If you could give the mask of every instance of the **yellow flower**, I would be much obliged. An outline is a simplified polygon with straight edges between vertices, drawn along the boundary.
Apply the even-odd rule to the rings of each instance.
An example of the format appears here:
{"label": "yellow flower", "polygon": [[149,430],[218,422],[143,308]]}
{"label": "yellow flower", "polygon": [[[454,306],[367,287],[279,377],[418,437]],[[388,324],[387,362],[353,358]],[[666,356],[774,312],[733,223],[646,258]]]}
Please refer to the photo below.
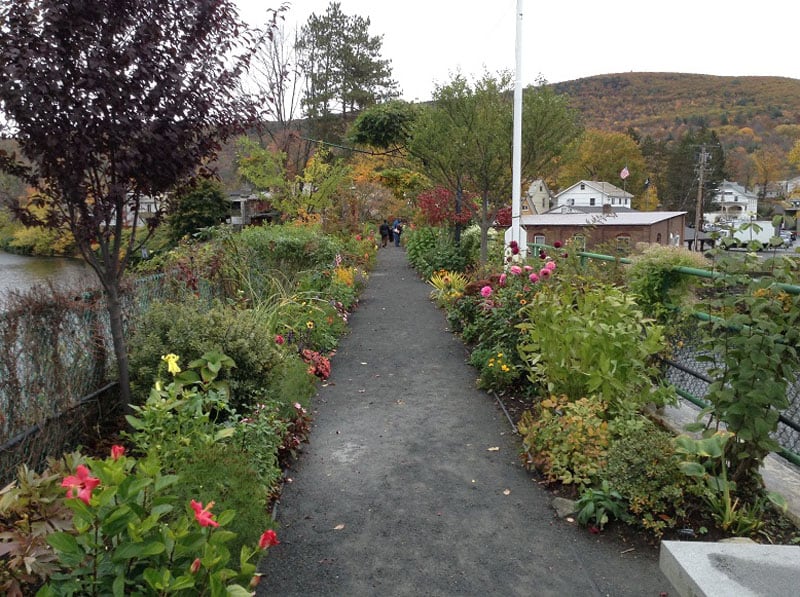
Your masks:
{"label": "yellow flower", "polygon": [[526,305],[527,304],[527,300],[526,299],[522,299],[518,302],[522,305]]}
{"label": "yellow flower", "polygon": [[498,358],[502,358],[503,357],[503,353],[501,352],[500,351],[497,355]]}
{"label": "yellow flower", "polygon": [[181,370],[177,363],[179,358],[176,354],[170,353],[161,357],[163,361],[167,363],[168,372],[174,376],[180,373]]}
{"label": "yellow flower", "polygon": [[501,369],[503,372],[507,372],[511,369],[505,364],[503,364],[501,368]]}
{"label": "yellow flower", "polygon": [[309,329],[313,329],[314,327],[314,322],[310,320],[308,322],[307,320],[306,327]]}

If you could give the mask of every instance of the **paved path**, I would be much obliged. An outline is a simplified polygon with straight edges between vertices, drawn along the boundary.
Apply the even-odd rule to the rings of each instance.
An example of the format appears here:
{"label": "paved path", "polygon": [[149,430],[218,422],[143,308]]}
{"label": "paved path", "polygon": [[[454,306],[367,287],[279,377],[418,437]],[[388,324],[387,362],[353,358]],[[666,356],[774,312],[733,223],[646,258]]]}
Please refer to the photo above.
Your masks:
{"label": "paved path", "polygon": [[655,548],[646,553],[620,545],[611,537],[591,535],[584,529],[555,518],[548,495],[518,463],[519,438],[512,433],[509,421],[491,396],[475,388],[475,371],[466,362],[463,344],[446,330],[446,318],[428,299],[430,289],[408,266],[403,248],[380,249],[377,266],[332,364],[333,374],[314,400],[314,423],[309,441],[295,467],[276,511],[280,542],[260,564],[264,574],[257,595],[408,596],[494,595],[503,596],[645,596],[670,591],[670,585],[659,570]]}

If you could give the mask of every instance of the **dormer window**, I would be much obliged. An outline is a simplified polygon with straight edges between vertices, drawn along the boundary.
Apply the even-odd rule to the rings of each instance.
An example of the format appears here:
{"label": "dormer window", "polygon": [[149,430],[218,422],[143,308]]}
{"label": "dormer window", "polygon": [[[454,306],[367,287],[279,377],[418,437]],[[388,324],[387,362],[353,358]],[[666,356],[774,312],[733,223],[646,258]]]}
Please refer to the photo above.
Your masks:
{"label": "dormer window", "polygon": [[580,188],[580,190],[585,190],[585,184],[583,183],[581,183]]}

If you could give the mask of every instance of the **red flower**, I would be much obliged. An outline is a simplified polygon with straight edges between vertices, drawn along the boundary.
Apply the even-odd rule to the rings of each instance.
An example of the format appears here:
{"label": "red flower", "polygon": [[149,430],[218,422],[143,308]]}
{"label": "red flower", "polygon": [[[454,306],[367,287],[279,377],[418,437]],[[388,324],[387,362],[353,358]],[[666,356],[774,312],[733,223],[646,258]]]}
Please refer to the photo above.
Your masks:
{"label": "red flower", "polygon": [[90,476],[89,469],[83,464],[77,466],[76,471],[76,475],[67,476],[62,482],[61,486],[68,489],[67,498],[71,498],[75,497],[81,500],[88,505],[90,501],[92,492],[100,483],[100,479]]}
{"label": "red flower", "polygon": [[190,567],[190,571],[192,574],[196,574],[200,569],[201,565],[201,560],[197,557],[192,563]]}
{"label": "red flower", "polygon": [[195,517],[200,526],[206,527],[209,526],[217,527],[220,525],[213,519],[213,515],[210,511],[214,504],[214,501],[209,502],[204,509],[202,502],[198,502],[192,499],[190,503],[191,507],[195,514]]}
{"label": "red flower", "polygon": [[111,449],[111,456],[112,460],[116,461],[117,460],[124,455],[126,450],[124,446],[118,445],[114,445]]}
{"label": "red flower", "polygon": [[277,334],[274,340],[276,344],[280,345],[284,344],[285,341],[283,336],[279,334]]}
{"label": "red flower", "polygon": [[275,531],[271,529],[267,529],[261,536],[259,542],[259,549],[265,549],[275,546],[279,544]]}
{"label": "red flower", "polygon": [[555,241],[553,245],[555,249],[556,248],[560,248],[562,245],[561,241]]}

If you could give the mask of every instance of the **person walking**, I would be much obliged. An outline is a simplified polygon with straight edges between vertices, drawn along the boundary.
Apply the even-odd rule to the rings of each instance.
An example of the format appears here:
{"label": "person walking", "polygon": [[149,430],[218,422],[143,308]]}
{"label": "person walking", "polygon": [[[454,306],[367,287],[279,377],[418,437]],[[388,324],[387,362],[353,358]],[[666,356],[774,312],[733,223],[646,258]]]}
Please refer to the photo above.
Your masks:
{"label": "person walking", "polygon": [[392,225],[392,231],[394,239],[394,243],[396,247],[400,247],[400,237],[402,233],[402,224],[399,218],[396,218]]}
{"label": "person walking", "polygon": [[381,247],[386,248],[388,244],[390,236],[390,228],[387,220],[385,218],[380,226],[379,230],[381,241]]}

